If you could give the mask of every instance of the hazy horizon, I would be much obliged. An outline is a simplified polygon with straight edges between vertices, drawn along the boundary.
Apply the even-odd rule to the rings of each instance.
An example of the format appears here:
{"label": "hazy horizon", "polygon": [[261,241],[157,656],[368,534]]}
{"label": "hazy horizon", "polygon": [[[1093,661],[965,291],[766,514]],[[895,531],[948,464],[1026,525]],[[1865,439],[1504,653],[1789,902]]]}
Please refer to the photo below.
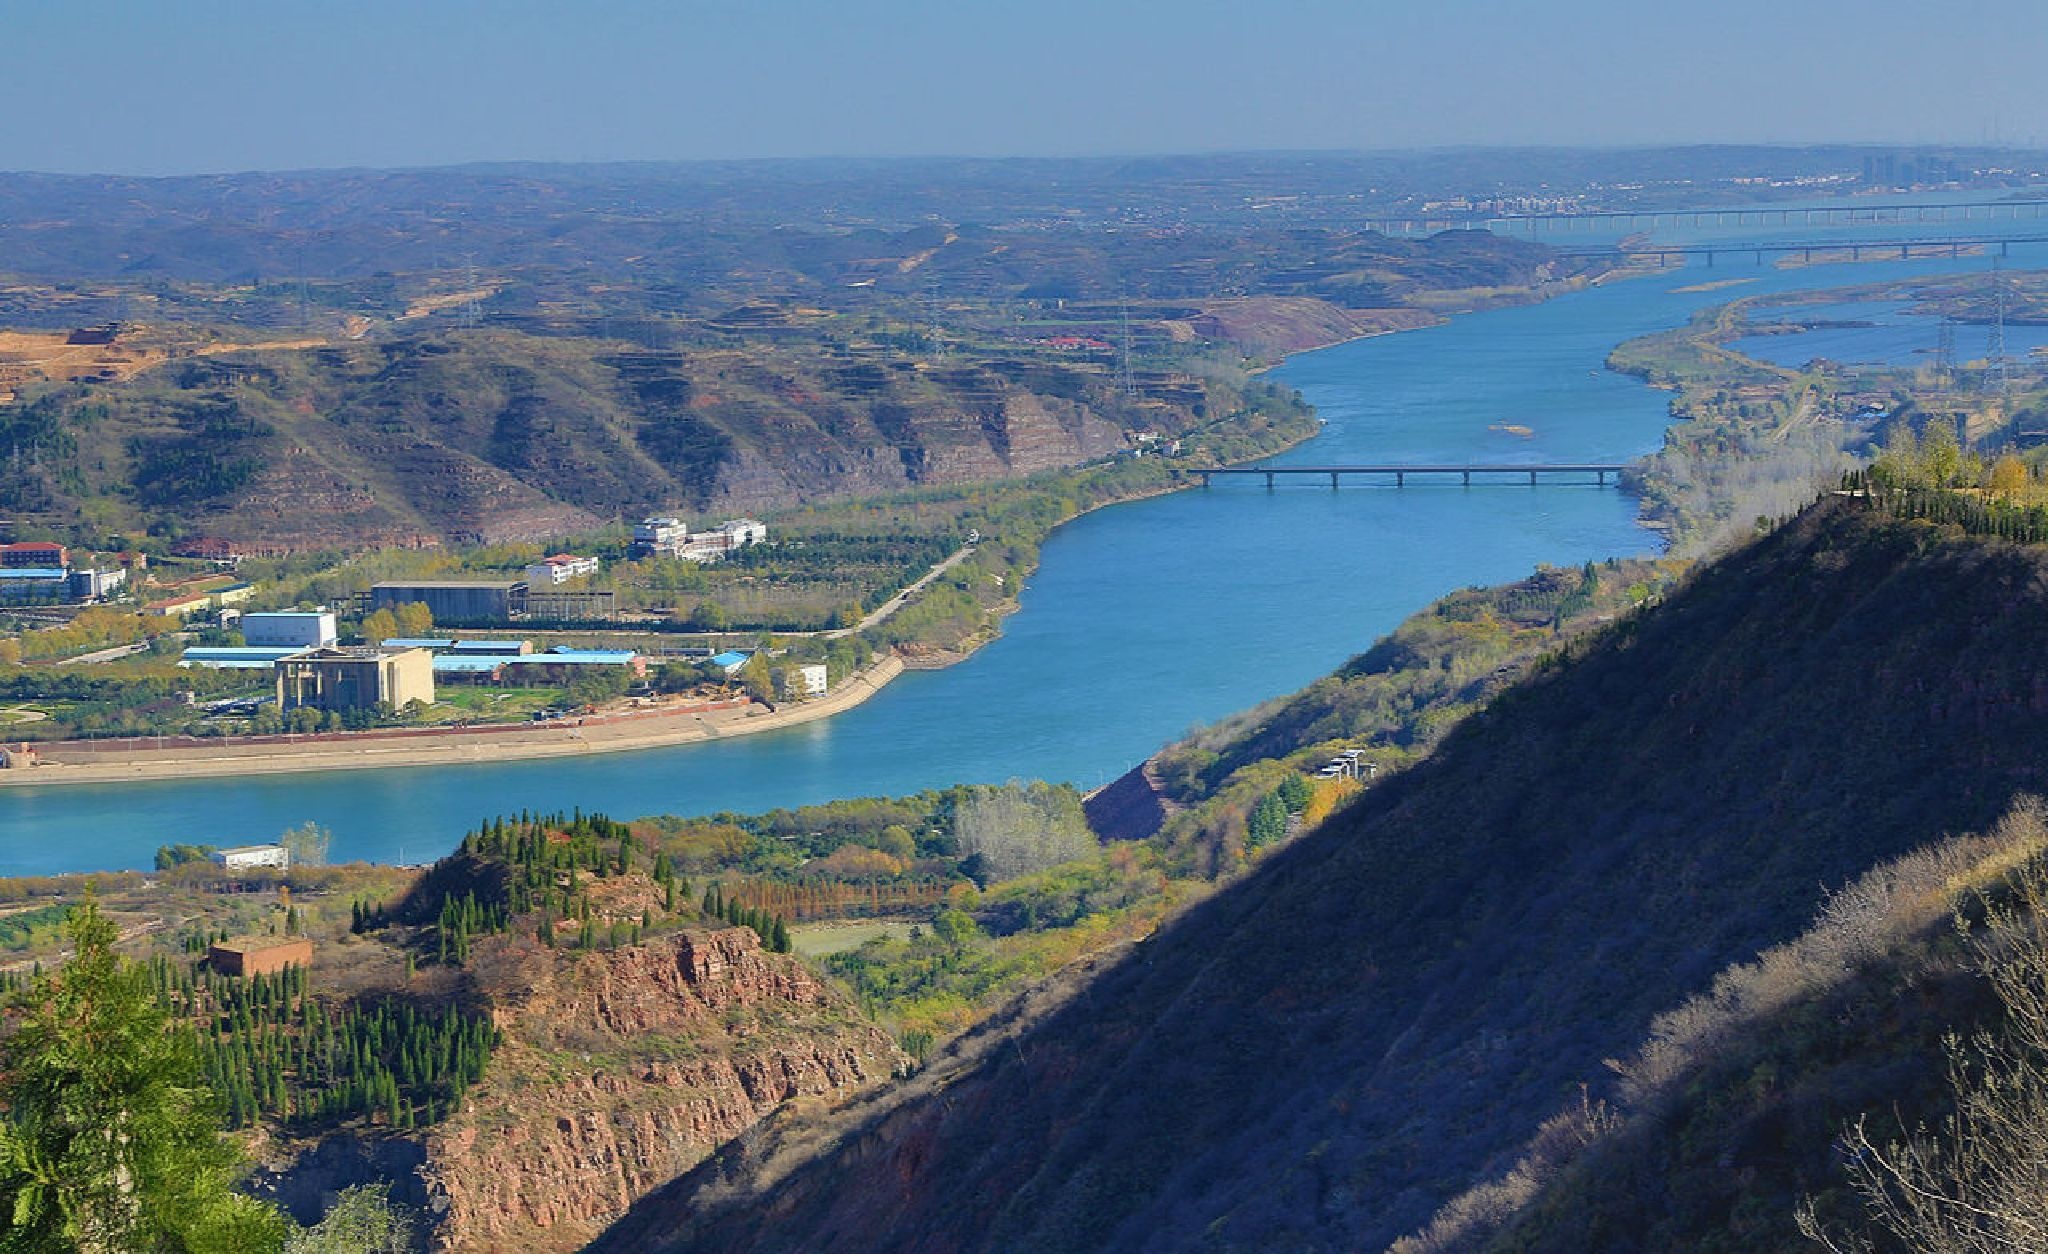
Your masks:
{"label": "hazy horizon", "polygon": [[2048,108],[2048,85],[2031,71],[2032,50],[2048,43],[2048,11],[2006,0],[1951,5],[1938,27],[1902,3],[1819,0],[1799,7],[1733,0],[1706,19],[1603,0],[1576,0],[1532,14],[1496,0],[1454,0],[1428,8],[1300,0],[1263,5],[1056,0],[972,10],[921,0],[877,0],[864,6],[785,0],[748,5],[611,0],[571,7],[471,0],[422,6],[375,0],[349,6],[275,6],[231,0],[162,7],[129,2],[13,11],[0,20],[10,54],[0,107],[35,122],[0,133],[0,170],[152,175],[499,164],[894,158],[1006,158],[1687,146],[1699,144],[2031,146]]}

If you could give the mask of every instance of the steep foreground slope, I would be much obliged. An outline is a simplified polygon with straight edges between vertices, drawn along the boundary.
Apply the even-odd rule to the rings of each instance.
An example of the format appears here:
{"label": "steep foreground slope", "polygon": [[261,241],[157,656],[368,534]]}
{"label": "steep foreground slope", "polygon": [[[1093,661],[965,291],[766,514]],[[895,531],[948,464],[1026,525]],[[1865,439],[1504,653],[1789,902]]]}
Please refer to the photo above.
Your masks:
{"label": "steep foreground slope", "polygon": [[2048,556],[1880,519],[1841,499],[1818,507],[1527,682],[1452,734],[1430,761],[1383,785],[1033,1018],[995,1022],[913,1083],[858,1110],[834,1138],[776,1120],[639,1205],[594,1247],[601,1250],[1374,1248],[1420,1226],[1448,1198],[1508,1163],[1540,1125],[1642,1041],[1654,1016],[1703,988],[1716,970],[1796,935],[1812,917],[1821,892],[1949,831],[1986,827],[2016,795],[2048,781]]}

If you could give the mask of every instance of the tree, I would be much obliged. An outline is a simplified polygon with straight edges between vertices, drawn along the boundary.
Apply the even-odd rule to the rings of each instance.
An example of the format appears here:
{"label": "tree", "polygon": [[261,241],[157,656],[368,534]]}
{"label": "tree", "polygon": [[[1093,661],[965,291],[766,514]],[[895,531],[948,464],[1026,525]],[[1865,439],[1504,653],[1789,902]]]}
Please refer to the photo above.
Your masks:
{"label": "tree", "polygon": [[330,830],[312,821],[308,821],[281,834],[278,842],[286,849],[292,866],[321,866],[326,864],[332,837]]}
{"label": "tree", "polygon": [[427,636],[433,630],[433,619],[430,607],[425,602],[406,602],[398,605],[392,612],[398,635],[407,638],[419,638]]}
{"label": "tree", "polygon": [[387,609],[380,609],[367,616],[362,620],[360,632],[366,642],[372,645],[380,644],[386,639],[401,635],[399,624],[393,612]]}
{"label": "tree", "polygon": [[906,865],[915,860],[916,852],[915,840],[908,828],[900,824],[889,824],[878,834],[877,847],[884,853]]}
{"label": "tree", "polygon": [[715,601],[707,600],[698,603],[691,612],[690,625],[701,631],[724,631],[730,626],[730,617],[724,607]]}
{"label": "tree", "polygon": [[16,666],[21,663],[23,655],[22,644],[17,640],[11,639],[0,639],[0,666]]}
{"label": "tree", "polygon": [[343,1190],[336,1202],[317,1225],[291,1235],[284,1245],[285,1254],[406,1254],[413,1249],[414,1223],[410,1212],[391,1203],[380,1188],[366,1185]]}
{"label": "tree", "polygon": [[1278,842],[1285,837],[1288,814],[1287,807],[1276,791],[1263,797],[1252,810],[1247,823],[1247,846],[1254,849]]}
{"label": "tree", "polygon": [[101,1254],[134,1251],[274,1251],[282,1246],[288,1224],[277,1211],[230,1188],[241,1167],[240,1149],[221,1135],[193,1033],[173,1026],[152,995],[148,970],[114,953],[118,930],[89,893],[66,924],[75,954],[56,975],[40,977],[26,1000],[21,1028],[0,1047],[0,1217],[0,1245],[21,1250],[78,1250]]}
{"label": "tree", "polygon": [[2015,456],[2008,454],[1998,458],[1990,470],[1988,490],[1992,497],[2009,502],[2017,502],[2027,494],[2031,478],[2026,465]]}
{"label": "tree", "polygon": [[1071,788],[1037,782],[999,787],[975,786],[962,789],[954,807],[954,832],[961,854],[970,860],[979,854],[982,868],[995,880],[1012,879],[1086,856],[1100,847],[1083,814],[1078,795]]}
{"label": "tree", "polygon": [[[1953,1252],[2039,1250],[2048,1238],[2048,865],[2037,852],[2012,871],[1997,891],[1980,891],[1974,903],[1956,910],[1957,931],[1970,934],[1972,914],[1982,914],[1982,927],[1971,937],[1980,970],[2004,1011],[1999,1028],[1945,1039],[1954,1109],[1935,1130],[1921,1126],[1900,1139],[1879,1143],[1860,1118],[1841,1136],[1846,1171],[1862,1201],[1864,1214],[1905,1249]],[[1836,1252],[1895,1248],[1861,1231],[1840,1231],[1822,1220],[1810,1198],[1798,1210],[1800,1232]],[[2000,825],[2001,833],[2025,833],[2038,850],[2048,819],[2037,800],[2023,799]]]}
{"label": "tree", "polygon": [[1282,803],[1290,813],[1299,814],[1304,810],[1313,796],[1313,788],[1306,777],[1298,774],[1290,774],[1281,782],[1276,791]]}

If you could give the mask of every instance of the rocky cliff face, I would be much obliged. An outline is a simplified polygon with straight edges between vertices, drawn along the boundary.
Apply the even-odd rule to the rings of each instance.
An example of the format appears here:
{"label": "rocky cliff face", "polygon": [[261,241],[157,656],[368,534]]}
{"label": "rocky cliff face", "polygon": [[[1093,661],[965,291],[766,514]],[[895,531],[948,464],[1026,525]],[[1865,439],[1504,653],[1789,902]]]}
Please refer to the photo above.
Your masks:
{"label": "rocky cliff face", "polygon": [[645,1192],[675,1176],[779,1106],[800,1100],[834,1101],[890,1077],[905,1060],[890,1038],[792,958],[764,953],[751,929],[686,933],[615,952],[562,956],[525,938],[504,938],[475,960],[481,984],[499,990],[492,1011],[506,1037],[487,1077],[457,1114],[427,1134],[424,1177],[439,1250],[544,1251],[578,1249]]}

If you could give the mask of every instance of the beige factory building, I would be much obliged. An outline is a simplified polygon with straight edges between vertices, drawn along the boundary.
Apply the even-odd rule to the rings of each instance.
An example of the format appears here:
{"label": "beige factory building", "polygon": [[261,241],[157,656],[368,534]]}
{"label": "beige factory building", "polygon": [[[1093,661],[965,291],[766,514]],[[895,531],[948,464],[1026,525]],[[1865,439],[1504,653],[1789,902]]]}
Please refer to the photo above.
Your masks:
{"label": "beige factory building", "polygon": [[415,700],[428,705],[435,700],[432,654],[424,648],[397,648],[328,646],[306,650],[279,659],[275,664],[278,706],[285,711],[303,706],[324,710],[341,710],[372,707],[383,701],[400,708]]}

